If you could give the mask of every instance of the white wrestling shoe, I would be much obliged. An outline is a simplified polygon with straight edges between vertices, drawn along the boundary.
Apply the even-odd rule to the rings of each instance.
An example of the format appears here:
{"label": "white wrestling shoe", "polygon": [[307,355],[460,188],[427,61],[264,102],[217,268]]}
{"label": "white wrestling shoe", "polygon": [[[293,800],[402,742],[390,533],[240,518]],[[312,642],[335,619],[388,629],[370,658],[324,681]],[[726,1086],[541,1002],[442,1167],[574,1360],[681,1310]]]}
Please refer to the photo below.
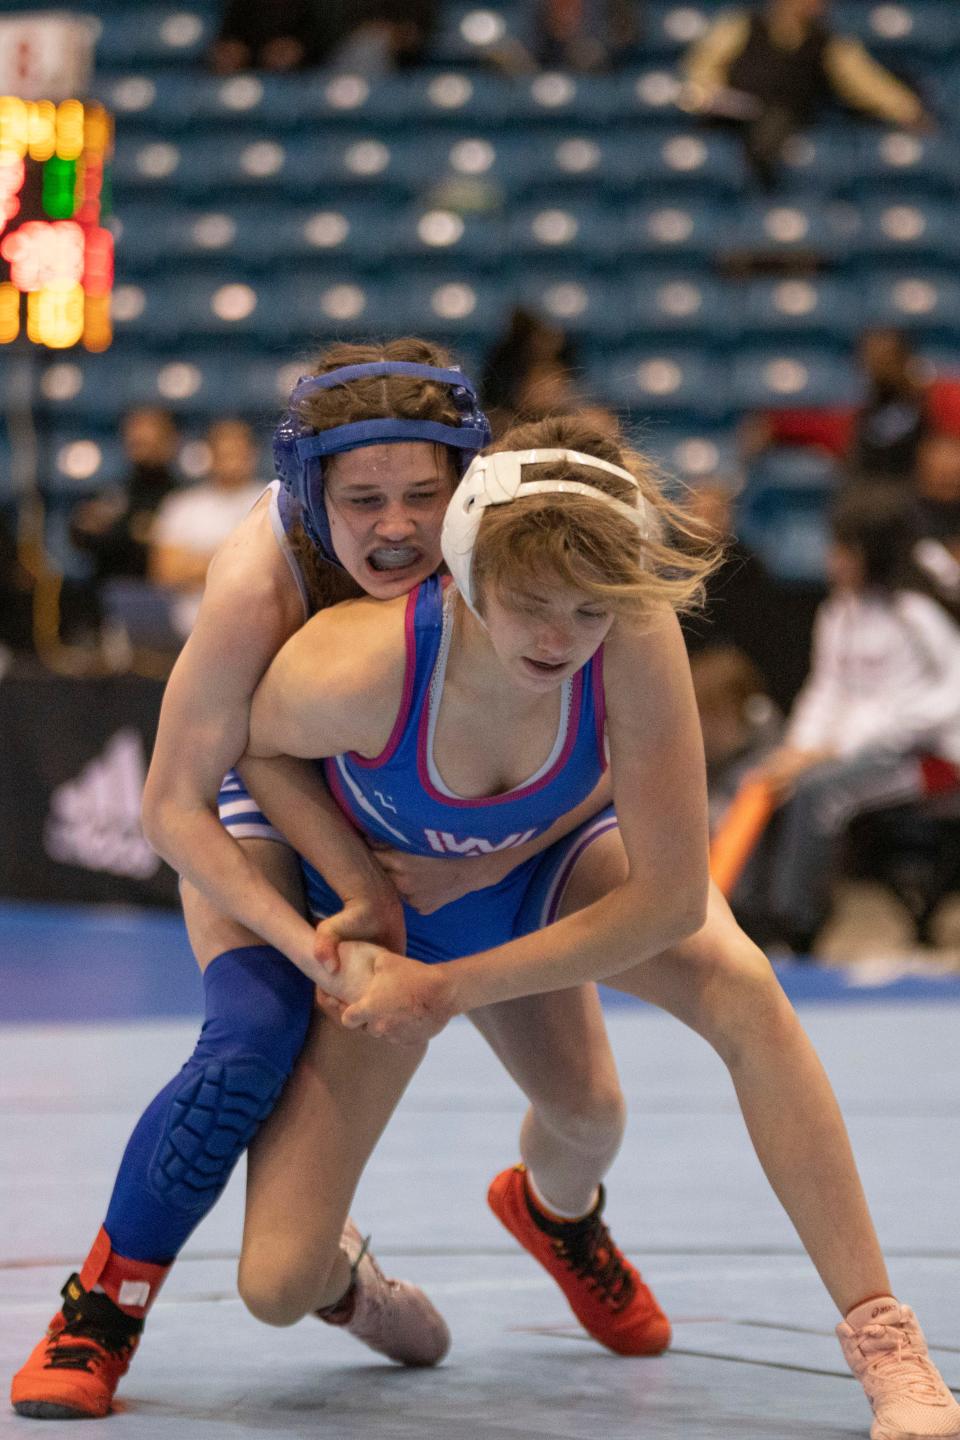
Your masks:
{"label": "white wrestling shoe", "polygon": [[326,1323],[341,1326],[373,1350],[407,1366],[430,1366],[438,1364],[449,1350],[451,1336],[445,1321],[421,1289],[409,1283],[385,1277],[353,1222],[348,1217],[341,1236],[341,1246],[351,1263],[352,1281],[345,1295],[336,1304],[315,1314]]}
{"label": "white wrestling shoe", "polygon": [[960,1407],[930,1359],[925,1339],[912,1309],[885,1295],[858,1306],[835,1328],[846,1360],[867,1394],[875,1416],[870,1434],[873,1440],[926,1440],[930,1437],[960,1437]]}

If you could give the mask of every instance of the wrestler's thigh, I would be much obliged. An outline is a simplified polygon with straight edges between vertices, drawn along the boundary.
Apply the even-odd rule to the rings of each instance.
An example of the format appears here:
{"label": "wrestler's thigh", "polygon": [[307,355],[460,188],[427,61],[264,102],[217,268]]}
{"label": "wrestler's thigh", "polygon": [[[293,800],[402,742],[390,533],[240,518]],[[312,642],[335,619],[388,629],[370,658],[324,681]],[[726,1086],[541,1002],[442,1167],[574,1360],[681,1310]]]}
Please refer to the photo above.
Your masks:
{"label": "wrestler's thigh", "polygon": [[[710,1004],[711,990],[728,985],[734,976],[746,980],[766,977],[770,970],[769,961],[741,930],[721,892],[711,883],[706,921],[699,931],[661,953],[604,980],[605,985],[644,1000],[689,1023],[697,1023],[702,1009]],[[597,901],[626,878],[628,867],[619,829],[608,830],[586,849],[572,871],[564,893],[561,914],[566,914]]]}
{"label": "wrestler's thigh", "polygon": [[[619,1084],[596,987],[590,984],[563,991],[554,991],[488,1006],[471,1013],[471,1019],[524,1093],[535,1103],[547,1104],[568,1098],[579,1099],[588,1093],[619,1094]],[[617,829],[598,835],[579,856],[559,899],[558,918],[571,914],[611,890],[626,877],[626,859]]]}
{"label": "wrestler's thigh", "polygon": [[766,991],[775,981],[769,960],[737,924],[727,902],[715,885],[710,886],[706,921],[699,931],[661,953],[605,980],[606,985],[654,1004],[697,1028],[706,1017],[715,1012],[723,997]]}
{"label": "wrestler's thigh", "polygon": [[253,1140],[248,1157],[247,1191],[243,1254],[272,1257],[283,1267],[295,1254],[301,1263],[321,1265],[336,1246],[364,1165],[425,1052],[425,1046],[401,1046],[344,1029],[317,1012],[302,1054],[274,1112]]}
{"label": "wrestler's thigh", "polygon": [[604,1090],[613,1097],[619,1094],[617,1074],[595,985],[584,985],[571,990],[550,992],[491,1005],[470,1012],[471,1020],[528,1099],[540,1108],[577,1103]]}
{"label": "wrestler's thigh", "polygon": [[[180,880],[180,890],[184,916],[191,945],[201,971],[218,955],[228,950],[263,944],[262,938],[224,914],[187,880]],[[237,843],[284,897],[301,913],[305,913],[305,902],[299,862],[295,853],[287,845],[264,839],[239,839]]]}

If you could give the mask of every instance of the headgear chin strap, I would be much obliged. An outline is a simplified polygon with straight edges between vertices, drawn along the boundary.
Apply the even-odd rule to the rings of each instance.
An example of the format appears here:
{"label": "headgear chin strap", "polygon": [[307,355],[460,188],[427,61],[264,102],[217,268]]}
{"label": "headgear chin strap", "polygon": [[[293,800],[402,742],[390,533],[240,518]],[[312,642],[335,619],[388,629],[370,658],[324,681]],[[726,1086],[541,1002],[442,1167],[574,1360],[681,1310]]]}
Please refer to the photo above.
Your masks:
{"label": "headgear chin strap", "polygon": [[[340,565],[333,547],[324,497],[323,457],[369,445],[420,441],[443,444],[462,454],[461,473],[491,438],[490,427],[472,384],[458,368],[440,368],[411,362],[383,361],[341,367],[321,375],[303,377],[292,391],[286,412],[274,432],[273,446],[275,470],[286,492],[295,503],[308,537],[332,563]],[[318,432],[304,423],[296,407],[305,396],[359,379],[403,375],[449,386],[461,420],[454,425],[428,420],[389,418],[370,419],[338,426]]]}
{"label": "headgear chin strap", "polygon": [[[484,510],[489,506],[508,503],[531,494],[574,493],[585,494],[615,509],[636,525],[641,539],[650,537],[657,528],[635,476],[625,469],[600,459],[572,450],[551,448],[500,452],[479,456],[470,464],[446,511],[441,538],[443,557],[461,595],[478,619],[482,619],[477,609],[472,571],[475,545]],[[587,483],[560,479],[523,482],[523,471],[527,466],[562,461],[582,467],[603,471],[628,481],[636,490],[636,505],[632,506]]]}

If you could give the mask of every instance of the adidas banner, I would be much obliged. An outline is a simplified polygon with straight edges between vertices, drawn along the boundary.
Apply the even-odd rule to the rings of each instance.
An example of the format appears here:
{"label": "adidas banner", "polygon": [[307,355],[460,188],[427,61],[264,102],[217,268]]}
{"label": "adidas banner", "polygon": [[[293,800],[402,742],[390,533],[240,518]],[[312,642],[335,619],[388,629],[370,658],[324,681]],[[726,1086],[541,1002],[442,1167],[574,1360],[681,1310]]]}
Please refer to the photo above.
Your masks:
{"label": "adidas banner", "polygon": [[12,669],[0,683],[0,895],[50,901],[178,905],[175,875],[144,840],[140,824],[141,796],[160,707],[163,683],[129,675],[75,679],[30,669]]}

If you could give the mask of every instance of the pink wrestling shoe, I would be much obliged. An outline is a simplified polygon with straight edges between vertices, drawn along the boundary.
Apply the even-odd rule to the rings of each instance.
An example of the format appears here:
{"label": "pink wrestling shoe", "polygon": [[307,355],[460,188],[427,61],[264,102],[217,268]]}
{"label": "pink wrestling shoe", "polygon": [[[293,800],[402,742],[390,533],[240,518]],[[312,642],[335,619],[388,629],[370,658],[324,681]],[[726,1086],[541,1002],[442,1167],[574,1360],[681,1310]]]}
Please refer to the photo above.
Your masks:
{"label": "pink wrestling shoe", "polygon": [[410,1283],[386,1278],[353,1222],[348,1217],[341,1236],[341,1245],[351,1262],[352,1281],[346,1293],[335,1305],[315,1313],[326,1323],[340,1325],[373,1350],[399,1363],[410,1366],[431,1366],[440,1362],[448,1351],[451,1337],[446,1323],[422,1290]]}
{"label": "pink wrestling shoe", "polygon": [[864,1388],[875,1415],[870,1434],[873,1440],[918,1440],[922,1437],[960,1437],[960,1408],[928,1354],[926,1342],[912,1309],[885,1295],[857,1306],[836,1329],[846,1361]]}

